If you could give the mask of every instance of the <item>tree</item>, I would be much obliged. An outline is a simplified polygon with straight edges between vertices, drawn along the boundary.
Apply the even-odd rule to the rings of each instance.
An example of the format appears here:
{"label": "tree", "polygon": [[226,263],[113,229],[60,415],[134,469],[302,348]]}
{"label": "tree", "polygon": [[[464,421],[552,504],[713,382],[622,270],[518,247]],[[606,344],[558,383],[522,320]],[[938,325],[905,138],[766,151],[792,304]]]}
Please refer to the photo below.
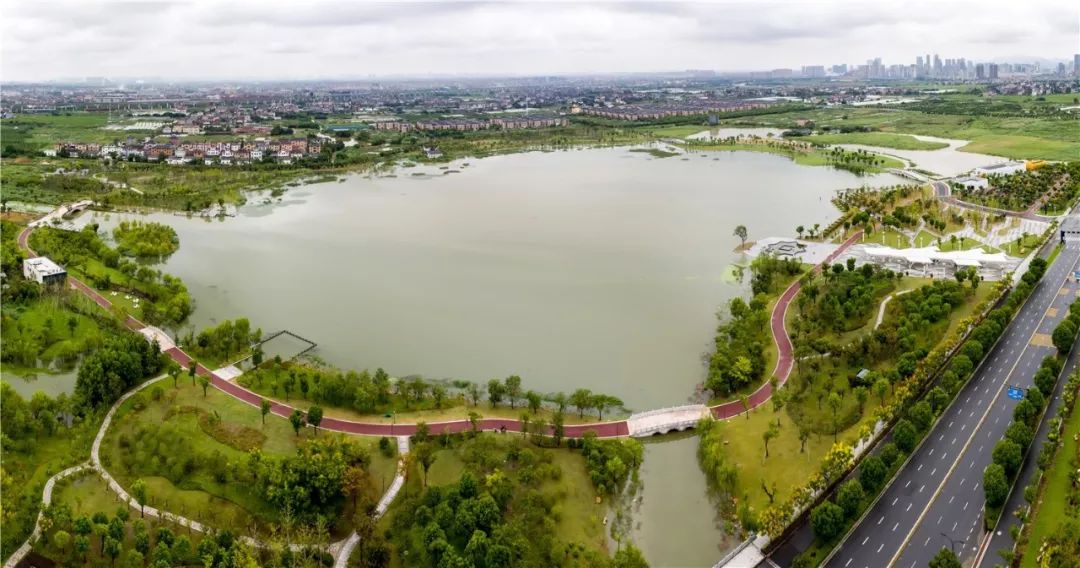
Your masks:
{"label": "tree", "polygon": [[865,404],[867,402],[869,394],[867,388],[862,386],[859,386],[852,389],[858,404],[860,415],[863,413]]}
{"label": "tree", "polygon": [[613,568],[649,568],[649,565],[640,550],[632,543],[628,543],[618,550],[614,556],[612,564]]}
{"label": "tree", "polygon": [[481,415],[474,411],[470,411],[468,415],[468,419],[470,423],[470,429],[474,437],[478,433],[479,429],[479,424],[481,419]]}
{"label": "tree", "polygon": [[271,412],[272,406],[271,402],[267,398],[261,399],[260,408],[262,423],[265,427],[266,416]]}
{"label": "tree", "polygon": [[521,378],[516,375],[511,375],[505,379],[505,392],[510,402],[512,410],[513,408],[514,410],[516,401],[521,397]]}
{"label": "tree", "polygon": [[91,543],[89,537],[85,535],[79,535],[74,538],[74,549],[81,557],[85,564],[87,552],[89,552]]}
{"label": "tree", "polygon": [[147,502],[147,487],[145,481],[140,478],[135,481],[132,486],[132,494],[140,506],[140,517],[144,517],[144,509]]}
{"label": "tree", "polygon": [[120,554],[122,550],[121,541],[111,536],[104,538],[102,546],[104,553],[110,557],[111,565],[114,564],[116,559]]}
{"label": "tree", "polygon": [[879,456],[873,455],[865,459],[859,469],[859,480],[866,493],[873,494],[884,481],[887,474],[887,468],[882,460]]}
{"label": "tree", "polygon": [[323,410],[319,405],[315,405],[309,408],[306,418],[307,423],[311,425],[314,429],[316,437],[317,435],[319,426],[323,418]]}
{"label": "tree", "polygon": [[63,530],[58,530],[53,534],[52,541],[60,550],[62,554],[66,555],[67,551],[67,547],[71,540],[71,535],[67,532]]}
{"label": "tree", "polygon": [[532,390],[528,390],[525,395],[530,412],[537,414],[541,408],[542,402],[542,398],[540,394]]}
{"label": "tree", "polygon": [[858,511],[865,497],[865,492],[860,482],[855,479],[850,479],[841,486],[838,492],[837,501],[843,510],[847,518],[852,518]]}
{"label": "tree", "polygon": [[881,407],[884,407],[885,401],[890,389],[890,384],[888,380],[883,377],[875,381],[872,387],[875,395],[879,398]]}
{"label": "tree", "polygon": [[993,462],[1002,466],[1005,472],[1007,477],[1012,478],[1019,470],[1023,458],[1021,447],[1011,439],[1006,438],[999,441],[995,446],[992,454]]}
{"label": "tree", "polygon": [[441,385],[434,385],[432,388],[432,397],[435,403],[437,409],[442,409],[445,403],[447,393],[445,387]]}
{"label": "tree", "polygon": [[800,225],[796,227],[796,231],[800,240],[803,236],[804,231],[805,233],[805,227],[802,225]]}
{"label": "tree", "polygon": [[1054,345],[1060,354],[1065,354],[1069,352],[1076,337],[1077,333],[1077,328],[1070,319],[1065,319],[1055,328],[1052,334],[1052,340]]}
{"label": "tree", "polygon": [[750,417],[749,413],[750,411],[750,403],[748,395],[740,395],[740,402],[744,410],[745,416],[748,421]]}
{"label": "tree", "polygon": [[934,557],[929,562],[929,568],[962,568],[962,565],[954,552],[950,548],[942,547]]}
{"label": "tree", "polygon": [[468,387],[469,398],[470,398],[474,407],[478,405],[481,398],[480,386],[475,383],[470,383]]}
{"label": "tree", "polygon": [[366,494],[371,488],[371,483],[370,476],[361,465],[352,466],[345,470],[342,480],[342,490],[346,497],[351,498],[354,510],[357,508],[357,502],[359,497]]}
{"label": "tree", "polygon": [[199,384],[201,387],[205,398],[207,395],[208,386],[210,385],[210,381],[207,376],[203,375],[198,378]]}
{"label": "tree", "polygon": [[844,523],[844,511],[841,507],[830,501],[826,501],[811,511],[811,526],[816,536],[821,539],[827,541],[836,536],[842,530]]}
{"label": "tree", "polygon": [[576,389],[569,398],[570,404],[578,409],[579,413],[579,418],[583,418],[584,411],[591,406],[592,397],[593,395],[589,389]]}
{"label": "tree", "polygon": [[985,469],[983,483],[985,499],[988,507],[997,508],[1004,504],[1006,498],[1009,490],[1009,486],[1004,469],[1000,464],[992,463]]}
{"label": "tree", "polygon": [[182,371],[180,367],[177,364],[173,363],[169,365],[168,371],[168,375],[173,379],[174,389],[178,387],[178,378]]}
{"label": "tree", "polygon": [[798,435],[800,443],[800,453],[805,453],[805,446],[810,436],[810,431],[802,425],[799,425],[799,430]]}
{"label": "tree", "polygon": [[291,424],[293,428],[296,435],[299,436],[300,429],[304,426],[304,416],[302,412],[298,409],[294,409],[289,418]]}
{"label": "tree", "polygon": [[834,438],[834,442],[836,441],[838,432],[838,412],[842,404],[842,400],[837,392],[831,392],[828,396],[827,401],[828,405],[832,410],[833,432]]}
{"label": "tree", "polygon": [[195,379],[197,371],[197,367],[196,362],[193,360],[189,362],[188,373],[191,379],[193,388],[195,385]]}
{"label": "tree", "polygon": [[424,476],[424,487],[427,487],[427,476],[430,468],[436,460],[436,455],[431,445],[427,443],[423,443],[418,445],[413,451],[416,460],[421,466]]}
{"label": "tree", "polygon": [[780,427],[776,424],[770,421],[767,429],[762,435],[764,443],[765,453],[765,458],[769,458],[769,442],[779,436],[780,432]]}
{"label": "tree", "polygon": [[594,396],[592,402],[592,407],[596,408],[598,412],[598,420],[602,421],[604,411],[610,408],[617,408],[623,406],[623,402],[619,398],[609,395],[599,394]]}
{"label": "tree", "polygon": [[740,248],[744,248],[746,240],[748,237],[748,231],[745,225],[737,225],[734,231],[734,235],[740,239],[741,243]]}
{"label": "tree", "polygon": [[561,442],[564,436],[565,430],[564,423],[565,425],[565,418],[563,412],[560,410],[556,410],[553,416],[552,426],[553,428],[553,436],[557,446],[561,446]]}
{"label": "tree", "polygon": [[897,446],[905,453],[910,453],[914,448],[917,442],[918,432],[916,428],[912,422],[905,418],[898,421],[894,429],[893,439]]}
{"label": "tree", "polygon": [[505,388],[501,381],[497,379],[491,379],[488,383],[487,392],[488,390],[488,398],[493,408],[497,408],[499,404],[502,400],[505,394]]}

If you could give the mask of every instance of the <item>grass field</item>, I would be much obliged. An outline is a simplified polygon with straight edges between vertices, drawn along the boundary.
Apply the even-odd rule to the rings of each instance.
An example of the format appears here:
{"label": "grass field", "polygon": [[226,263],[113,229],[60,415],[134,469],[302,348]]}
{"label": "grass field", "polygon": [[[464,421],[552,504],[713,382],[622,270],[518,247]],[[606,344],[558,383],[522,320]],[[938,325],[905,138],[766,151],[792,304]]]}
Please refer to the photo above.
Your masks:
{"label": "grass field", "polygon": [[1041,236],[1037,235],[1029,235],[1025,238],[1023,236],[1013,241],[1011,241],[1002,247],[1002,251],[1011,256],[1022,257],[1026,256],[1036,247],[1041,243]]}
{"label": "grass field", "polygon": [[[267,454],[292,455],[305,440],[317,434],[310,428],[302,430],[300,436],[295,435],[287,420],[273,415],[268,416],[264,427],[259,410],[212,388],[208,389],[207,396],[184,375],[180,378],[179,388],[174,389],[169,379],[160,383],[166,394],[158,401],[149,400],[144,410],[136,412],[131,399],[120,408],[102,446],[102,461],[124,487],[130,488],[135,479],[143,477],[148,485],[151,504],[206,521],[213,526],[249,526],[256,523],[263,532],[279,521],[279,513],[242,484],[220,483],[201,470],[183,481],[181,488],[162,477],[143,475],[137,471],[128,471],[121,466],[119,436],[124,433],[132,433],[138,423],[149,424],[174,430],[193,442],[196,449],[205,452],[218,451],[230,461],[246,464],[247,454],[215,439],[202,429],[195,414],[169,412],[175,407],[191,406],[219,414],[225,424],[233,428],[250,428],[266,435],[260,449]],[[383,479],[390,480],[396,468],[396,457],[384,457],[375,446],[375,438],[353,438],[367,445],[371,456],[370,474],[380,487]],[[340,536],[348,527],[349,523],[338,523],[336,534]],[[323,431],[319,436],[345,436]]]}
{"label": "grass field", "polygon": [[875,231],[872,235],[863,234],[862,243],[874,243],[898,249],[910,248],[911,244],[910,240],[907,236],[900,232],[890,228],[880,231]]}
{"label": "grass field", "polygon": [[1080,129],[1075,118],[970,116],[942,114],[929,114],[910,110],[877,108],[822,108],[813,110],[736,118],[722,121],[724,126],[762,126],[786,129],[795,127],[798,119],[812,120],[819,126],[864,126],[878,129],[883,132],[926,135],[971,141],[961,151],[984,153],[1019,159],[1037,158],[1055,160],[1071,160],[1080,154]]}
{"label": "grass field", "polygon": [[825,144],[852,144],[909,150],[935,150],[948,147],[947,143],[920,140],[909,135],[881,132],[854,132],[852,133],[822,134],[795,138],[804,141]]}
{"label": "grass field", "polygon": [[1080,412],[1074,410],[1066,423],[1061,437],[1062,443],[1053,464],[1046,473],[1046,485],[1033,520],[1027,546],[1020,568],[1036,568],[1038,552],[1043,542],[1065,522],[1067,516],[1068,494],[1074,465],[1072,461],[1073,456],[1080,455]]}
{"label": "grass field", "polygon": [[914,239],[914,246],[920,248],[930,246],[936,246],[939,237],[925,230],[921,230]]}
{"label": "grass field", "polygon": [[[817,149],[806,151],[797,150],[781,146],[771,146],[766,144],[739,143],[735,144],[695,144],[689,147],[689,151],[748,151],[774,154],[786,156],[799,165],[816,166],[828,166],[833,164],[825,151]],[[861,166],[862,170],[868,173],[879,173],[888,168],[902,168],[906,165],[901,161],[888,156],[879,155],[878,158],[883,161],[880,165],[868,166]]]}
{"label": "grass field", "polygon": [[939,248],[942,252],[947,252],[968,250],[980,247],[988,249],[993,247],[986,247],[979,241],[966,237],[958,238],[955,242],[949,238],[944,238]]}
{"label": "grass field", "polygon": [[[543,484],[543,492],[557,501],[555,509],[559,517],[555,525],[556,536],[563,542],[579,542],[599,550],[606,550],[606,541],[603,520],[608,511],[607,503],[596,503],[597,494],[591,482],[583,459],[578,451],[565,448],[533,448],[534,451],[548,453],[553,457],[554,463],[563,474],[558,482],[548,481]],[[468,452],[471,440],[466,439],[456,447],[441,449],[435,453],[436,458],[428,473],[427,481],[430,486],[441,486],[457,483],[466,466],[461,452]],[[494,438],[500,447],[509,448],[510,442],[522,439],[518,433],[499,434],[482,432],[481,436]],[[414,464],[409,477],[409,492],[419,491],[424,476],[418,465]]]}

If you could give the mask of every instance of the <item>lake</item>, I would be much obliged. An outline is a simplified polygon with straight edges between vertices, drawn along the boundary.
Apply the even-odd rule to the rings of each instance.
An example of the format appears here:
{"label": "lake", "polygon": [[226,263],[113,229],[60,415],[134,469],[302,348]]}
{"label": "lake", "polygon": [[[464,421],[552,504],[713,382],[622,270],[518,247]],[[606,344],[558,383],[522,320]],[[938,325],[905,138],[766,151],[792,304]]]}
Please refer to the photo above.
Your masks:
{"label": "lake", "polygon": [[[182,246],[162,267],[185,280],[197,305],[192,321],[196,329],[225,318],[247,317],[267,332],[288,328],[320,344],[317,354],[331,364],[352,369],[384,367],[390,374],[478,380],[519,374],[526,388],[547,392],[583,387],[620,396],[630,408],[641,410],[687,402],[706,375],[701,357],[710,350],[718,309],[735,296],[748,294],[748,286],[725,277],[734,263],[743,261],[733,229],[744,223],[751,239],[794,234],[795,226],[827,225],[838,213],[829,201],[835,190],[861,185],[890,185],[903,181],[892,175],[861,177],[831,168],[798,166],[782,156],[744,152],[698,152],[664,159],[619,148],[509,155],[454,163],[445,170],[433,167],[398,168],[395,177],[350,176],[343,181],[301,186],[268,204],[256,196],[231,219],[209,220],[162,214],[150,216],[177,228]],[[697,564],[720,557],[732,541],[717,525],[695,457],[696,437],[682,437],[672,443],[648,443],[634,536],[653,565]],[[96,216],[105,228],[115,225],[123,215]]]}

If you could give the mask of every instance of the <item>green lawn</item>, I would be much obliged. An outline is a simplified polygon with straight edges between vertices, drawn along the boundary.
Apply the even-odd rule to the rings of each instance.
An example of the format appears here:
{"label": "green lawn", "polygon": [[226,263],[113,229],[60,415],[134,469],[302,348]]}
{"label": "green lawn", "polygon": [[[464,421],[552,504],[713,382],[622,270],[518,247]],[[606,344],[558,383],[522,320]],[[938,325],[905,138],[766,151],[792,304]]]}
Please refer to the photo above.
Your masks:
{"label": "green lawn", "polygon": [[939,237],[924,229],[919,231],[914,240],[914,246],[919,248],[931,246],[936,246]]}
{"label": "green lawn", "polygon": [[[186,374],[180,377],[179,388],[174,389],[169,378],[159,383],[165,393],[158,402],[148,398],[146,408],[140,412],[133,409],[134,399],[127,401],[119,410],[102,446],[102,462],[124,487],[129,488],[136,478],[144,478],[149,488],[150,502],[155,505],[207,521],[213,526],[251,526],[254,522],[263,532],[279,521],[279,513],[243,484],[218,482],[202,470],[184,479],[180,488],[165,478],[125,470],[119,438],[122,433],[131,434],[139,423],[172,429],[194,443],[195,448],[201,452],[219,451],[229,461],[243,464],[247,462],[247,453],[217,440],[202,429],[195,414],[169,412],[175,407],[193,406],[211,413],[217,412],[226,426],[240,430],[247,428],[263,433],[265,437],[260,449],[266,454],[291,455],[308,439],[316,435],[311,428],[303,429],[300,436],[296,436],[287,420],[273,415],[267,416],[265,427],[259,410],[210,387],[203,397],[201,388],[192,385]],[[384,479],[388,485],[396,466],[396,457],[384,457],[378,450],[375,438],[353,438],[368,446],[372,462],[370,473],[380,490]],[[344,534],[351,525],[347,522],[339,522],[335,527],[336,536]],[[323,431],[317,436],[345,436]]]}
{"label": "green lawn", "polygon": [[1006,244],[1002,249],[1007,255],[1018,257],[1025,257],[1036,247],[1040,244],[1042,239],[1040,235],[1029,235],[1025,238],[1023,236]]}
{"label": "green lawn", "polygon": [[[554,463],[562,473],[560,480],[544,482],[543,492],[555,500],[555,533],[562,542],[579,542],[598,550],[605,550],[607,546],[603,520],[609,511],[607,502],[596,503],[597,495],[586,469],[584,460],[579,451],[566,448],[543,448],[529,445],[532,450],[551,454]],[[443,486],[456,483],[467,467],[464,457],[473,441],[466,439],[454,443],[453,447],[440,449],[435,452],[436,459],[428,471],[427,480],[429,486]],[[519,433],[481,433],[480,436],[492,438],[500,448],[509,449],[511,443],[523,439]],[[414,461],[406,491],[411,495],[420,491],[424,473]]]}
{"label": "green lawn", "polygon": [[876,231],[868,236],[864,231],[862,243],[874,243],[898,249],[911,248],[910,238],[895,229],[887,228],[882,231]]}
{"label": "green lawn", "polygon": [[796,138],[805,141],[826,144],[854,144],[908,150],[935,150],[948,147],[948,143],[926,141],[920,140],[909,135],[881,132],[855,132],[851,133],[823,134]]}
{"label": "green lawn", "polygon": [[1021,568],[1036,568],[1038,551],[1043,542],[1061,526],[1069,515],[1067,509],[1069,488],[1074,465],[1073,458],[1080,454],[1080,412],[1074,410],[1066,423],[1062,433],[1062,444],[1051,467],[1046,473],[1045,488],[1038,503],[1034,518],[1031,522],[1031,528],[1026,549],[1022,558]]}
{"label": "green lawn", "polygon": [[876,108],[821,108],[817,109],[721,120],[722,126],[760,126],[786,129],[795,127],[798,119],[811,120],[820,127],[864,126],[878,129],[884,132],[927,135],[972,141],[962,151],[985,153],[1019,159],[1073,160],[1080,152],[1080,129],[1075,118],[975,116],[947,114],[930,114],[906,109]]}
{"label": "green lawn", "polygon": [[958,238],[955,242],[949,238],[944,238],[939,248],[942,252],[947,252],[968,250],[980,247],[984,247],[984,249],[992,249],[992,247],[985,247],[982,242],[966,237]]}

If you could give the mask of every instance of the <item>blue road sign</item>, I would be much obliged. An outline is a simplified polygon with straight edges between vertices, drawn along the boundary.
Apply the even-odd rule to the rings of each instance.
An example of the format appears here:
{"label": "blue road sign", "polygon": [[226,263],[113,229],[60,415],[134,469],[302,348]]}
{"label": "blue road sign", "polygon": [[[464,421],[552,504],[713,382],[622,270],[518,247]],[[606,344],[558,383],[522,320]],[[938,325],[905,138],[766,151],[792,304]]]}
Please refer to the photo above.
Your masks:
{"label": "blue road sign", "polygon": [[1024,389],[1017,387],[1009,386],[1007,392],[1007,396],[1011,399],[1015,400],[1019,400],[1023,399],[1024,393]]}

